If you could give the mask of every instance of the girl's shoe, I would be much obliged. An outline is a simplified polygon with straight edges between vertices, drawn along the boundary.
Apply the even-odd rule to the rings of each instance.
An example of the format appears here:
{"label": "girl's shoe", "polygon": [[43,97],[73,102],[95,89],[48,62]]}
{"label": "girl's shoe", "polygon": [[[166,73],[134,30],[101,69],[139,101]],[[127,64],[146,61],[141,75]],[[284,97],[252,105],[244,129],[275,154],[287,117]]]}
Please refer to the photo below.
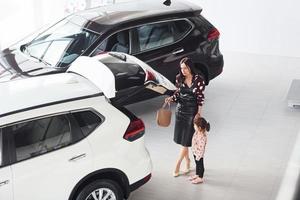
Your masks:
{"label": "girl's shoe", "polygon": [[197,175],[191,175],[193,176],[189,176],[188,180],[191,181],[197,178],[199,178],[199,176]]}
{"label": "girl's shoe", "polygon": [[193,184],[198,184],[203,183],[203,178],[198,177],[198,178],[195,179],[190,182]]}

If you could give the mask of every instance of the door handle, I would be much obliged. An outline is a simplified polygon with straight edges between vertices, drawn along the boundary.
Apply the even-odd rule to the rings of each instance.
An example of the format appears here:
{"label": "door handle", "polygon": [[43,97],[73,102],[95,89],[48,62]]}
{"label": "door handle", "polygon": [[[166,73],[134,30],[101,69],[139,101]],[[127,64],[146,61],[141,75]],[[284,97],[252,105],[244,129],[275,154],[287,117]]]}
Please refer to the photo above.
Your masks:
{"label": "door handle", "polygon": [[68,160],[71,162],[75,162],[81,159],[86,157],[86,156],[85,152],[84,154],[80,154],[82,155],[75,156]]}
{"label": "door handle", "polygon": [[4,180],[6,181],[0,182],[0,187],[5,185],[9,183],[9,180]]}
{"label": "door handle", "polygon": [[171,53],[174,55],[177,54],[184,52],[184,49],[182,47],[181,49],[175,50]]}

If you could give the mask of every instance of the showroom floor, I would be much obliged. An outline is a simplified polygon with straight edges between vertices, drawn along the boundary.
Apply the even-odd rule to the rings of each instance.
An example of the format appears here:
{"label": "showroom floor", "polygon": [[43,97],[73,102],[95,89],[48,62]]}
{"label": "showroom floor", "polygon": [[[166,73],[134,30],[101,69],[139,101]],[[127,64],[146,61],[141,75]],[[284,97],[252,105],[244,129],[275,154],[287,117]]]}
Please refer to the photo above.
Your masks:
{"label": "showroom floor", "polygon": [[[200,199],[211,200],[275,200],[290,155],[300,126],[300,110],[287,108],[286,96],[292,80],[300,78],[300,58],[293,58],[237,53],[224,53],[225,64],[223,74],[211,82],[206,89],[206,103],[203,110],[203,115],[211,122],[211,132],[209,133],[207,149],[205,157],[205,183],[200,185],[190,185],[186,175],[175,178],[171,176],[175,166],[175,161],[180,149],[172,140],[174,125],[174,115],[170,127],[162,128],[157,126],[155,120],[156,111],[161,105],[164,98],[160,97],[128,106],[131,111],[144,120],[146,127],[146,144],[153,159],[153,177],[146,185],[131,194],[130,200],[177,200],[181,199],[188,200]],[[175,108],[173,105],[173,114]]]}

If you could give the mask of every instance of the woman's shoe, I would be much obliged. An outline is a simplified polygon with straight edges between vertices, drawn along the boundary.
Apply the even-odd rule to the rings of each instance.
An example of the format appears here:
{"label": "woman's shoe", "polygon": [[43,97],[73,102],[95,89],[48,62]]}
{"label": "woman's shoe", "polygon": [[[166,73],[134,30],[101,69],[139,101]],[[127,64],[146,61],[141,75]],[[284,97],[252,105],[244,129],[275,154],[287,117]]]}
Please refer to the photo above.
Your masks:
{"label": "woman's shoe", "polygon": [[198,178],[195,179],[190,182],[193,184],[198,184],[203,183],[203,178],[198,177]]}
{"label": "woman's shoe", "polygon": [[186,169],[184,171],[185,175],[186,174],[190,172],[190,162],[191,162],[189,158],[186,164]]}
{"label": "woman's shoe", "polygon": [[178,172],[174,172],[173,175],[173,177],[177,177],[181,174]]}
{"label": "woman's shoe", "polygon": [[173,177],[178,177],[180,174],[180,164],[177,163],[175,170],[173,173]]}

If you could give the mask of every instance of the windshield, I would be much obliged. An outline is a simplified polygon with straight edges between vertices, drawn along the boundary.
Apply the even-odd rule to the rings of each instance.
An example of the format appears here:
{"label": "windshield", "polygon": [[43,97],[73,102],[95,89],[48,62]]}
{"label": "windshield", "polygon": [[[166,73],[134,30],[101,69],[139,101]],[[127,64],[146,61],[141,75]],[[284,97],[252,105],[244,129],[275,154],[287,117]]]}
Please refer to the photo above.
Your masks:
{"label": "windshield", "polygon": [[80,26],[73,23],[66,19],[61,21],[44,32],[30,42],[26,44],[21,46],[21,51],[38,60],[49,66],[58,67],[63,67],[67,66],[75,60],[79,56],[84,53],[87,48],[97,39],[99,35]]}

